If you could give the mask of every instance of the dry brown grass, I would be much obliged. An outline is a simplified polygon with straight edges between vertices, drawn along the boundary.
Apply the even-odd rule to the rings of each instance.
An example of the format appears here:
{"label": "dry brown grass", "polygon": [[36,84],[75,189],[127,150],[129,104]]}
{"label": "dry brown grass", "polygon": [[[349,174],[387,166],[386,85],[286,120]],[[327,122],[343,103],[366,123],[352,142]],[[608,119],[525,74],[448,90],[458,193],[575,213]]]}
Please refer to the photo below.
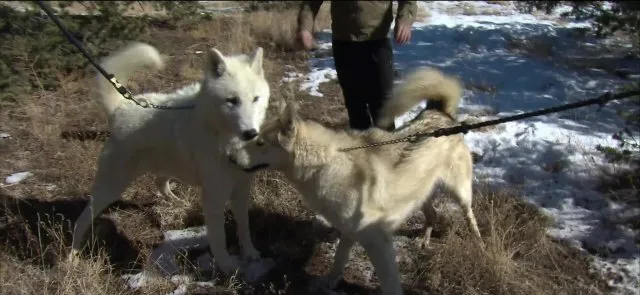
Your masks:
{"label": "dry brown grass", "polygon": [[84,261],[80,265],[72,266],[68,263],[62,261],[52,269],[44,270],[37,266],[26,263],[4,253],[0,253],[0,261],[2,261],[2,267],[0,267],[0,294],[12,295],[25,294],[112,294],[130,294],[118,280],[115,276],[109,276],[109,272],[104,270],[106,264],[95,257]]}
{"label": "dry brown grass", "polygon": [[[94,230],[98,238],[88,251],[92,254],[76,263],[70,263],[66,258],[69,234],[69,223],[55,215],[55,204],[46,209],[43,202],[21,200],[16,202],[3,196],[4,209],[0,211],[0,236],[2,240],[0,247],[0,294],[53,294],[57,295],[76,294],[135,294],[126,287],[117,275],[137,257],[119,257],[118,251],[129,250],[121,244],[112,241],[123,241],[113,223],[105,219],[98,220]],[[148,294],[168,292],[176,288],[167,280],[159,279],[146,286],[145,290]],[[65,203],[59,203],[59,214],[69,210]]]}
{"label": "dry brown grass", "polygon": [[442,227],[452,229],[442,235],[433,249],[424,252],[417,251],[416,259],[422,262],[413,272],[411,282],[418,282],[413,286],[427,288],[439,294],[603,294],[604,282],[589,272],[587,259],[581,256],[578,252],[550,238],[546,233],[551,221],[534,206],[523,202],[517,198],[517,192],[502,191],[490,192],[485,189],[476,189],[474,209],[477,215],[487,250],[482,250],[471,242],[470,233],[458,211],[455,215],[450,212],[448,220]]}
{"label": "dry brown grass", "polygon": [[[68,141],[60,138],[61,131],[71,130],[106,130],[106,118],[88,92],[88,79],[81,70],[66,76],[47,77],[25,66],[20,72],[36,80],[46,79],[59,87],[51,90],[35,87],[10,100],[3,100],[0,117],[2,131],[11,134],[11,138],[0,140],[1,160],[0,173],[3,177],[18,171],[31,171],[34,176],[16,185],[0,188],[4,205],[24,202],[29,199],[27,210],[1,210],[0,235],[2,241],[0,281],[4,294],[120,294],[126,291],[117,275],[121,270],[112,271],[101,255],[96,254],[95,259],[85,261],[76,266],[67,265],[63,259],[69,236],[69,220],[74,220],[82,209],[93,180],[97,157],[103,143],[98,141]],[[279,94],[283,63],[296,64],[304,60],[306,54],[288,53],[293,47],[291,26],[295,20],[295,11],[260,11],[216,18],[194,27],[184,28],[180,31],[157,27],[140,39],[158,47],[160,51],[168,56],[168,69],[158,73],[141,73],[128,84],[132,91],[169,91],[200,78],[203,55],[195,52],[214,46],[228,54],[247,53],[259,46],[264,46],[266,50],[265,68],[274,92]],[[175,189],[178,199],[156,198],[153,176],[144,176],[129,187],[122,198],[129,205],[119,206],[105,213],[107,226],[106,233],[117,234],[111,230],[117,228],[117,233],[134,245],[142,261],[156,242],[160,241],[162,230],[175,229],[197,224],[201,219],[197,189],[180,185]],[[34,212],[44,211],[53,215],[55,210],[66,218],[66,226],[57,239],[49,236],[44,243],[38,239],[39,226]],[[27,66],[36,56],[21,56]],[[129,252],[120,245],[106,245],[122,252]],[[56,250],[42,251],[43,243]],[[22,274],[21,280],[11,279],[11,275]],[[19,42],[14,49],[17,55],[21,51]],[[44,267],[38,262],[44,259],[48,262]]]}
{"label": "dry brown grass", "polygon": [[[127,290],[119,276],[131,268],[139,269],[153,247],[162,240],[162,231],[203,224],[197,189],[177,183],[174,191],[178,199],[156,196],[153,176],[145,176],[130,185],[121,201],[95,221],[94,235],[97,241],[87,257],[77,265],[67,264],[64,259],[69,241],[71,223],[84,208],[96,168],[96,160],[103,142],[64,140],[59,135],[64,130],[106,130],[106,118],[88,92],[86,72],[79,70],[69,75],[44,76],[26,66],[20,71],[34,80],[48,80],[59,87],[52,89],[35,87],[10,100],[0,100],[1,131],[11,134],[10,139],[0,139],[0,177],[19,171],[30,171],[35,175],[18,184],[0,188],[0,294],[163,294],[176,286],[163,279],[136,292]],[[412,259],[418,263],[402,267],[407,288],[420,291],[431,290],[444,294],[577,294],[581,290],[588,295],[586,265],[582,259],[544,235],[546,224],[536,211],[515,201],[515,196],[480,198],[475,207],[489,250],[483,253],[471,246],[459,219],[453,218],[435,230],[447,232],[433,238],[434,248],[426,251],[413,250]],[[275,9],[221,17],[177,30],[156,27],[140,39],[156,46],[168,57],[168,68],[158,73],[140,73],[129,85],[132,91],[169,91],[199,78],[204,55],[196,53],[215,46],[225,53],[247,52],[260,45],[266,48],[265,69],[270,80],[273,100],[299,100],[305,115],[331,125],[345,125],[346,116],[338,84],[334,81],[322,85],[323,98],[311,97],[297,90],[297,84],[281,84],[285,64],[305,72],[307,54],[296,52],[293,41],[295,10]],[[267,256],[282,257],[280,263],[285,265],[270,275],[265,286],[241,287],[262,294],[300,294],[309,277],[303,270],[314,253],[331,239],[326,232],[318,232],[312,221],[313,213],[308,211],[291,185],[278,173],[265,172],[257,174],[252,191],[255,197],[251,217],[252,234],[257,247]],[[328,5],[324,5],[315,30],[329,27]],[[236,244],[233,235],[233,220],[229,220],[228,229],[232,251]],[[331,258],[322,257],[325,266],[314,270],[324,273]],[[239,287],[229,280],[224,288],[230,292]],[[363,294],[370,283],[365,282],[355,288]],[[36,56],[23,56],[27,66]],[[44,217],[49,220],[54,215],[55,222],[41,222]],[[20,52],[20,43],[16,43],[15,52]]]}

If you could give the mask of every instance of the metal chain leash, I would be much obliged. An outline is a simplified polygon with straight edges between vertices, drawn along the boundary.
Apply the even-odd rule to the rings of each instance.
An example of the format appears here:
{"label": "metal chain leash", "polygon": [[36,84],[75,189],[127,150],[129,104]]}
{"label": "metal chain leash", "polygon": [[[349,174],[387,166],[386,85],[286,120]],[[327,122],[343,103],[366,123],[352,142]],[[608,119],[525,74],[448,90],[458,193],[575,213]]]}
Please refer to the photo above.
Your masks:
{"label": "metal chain leash", "polygon": [[166,110],[174,110],[191,109],[195,107],[194,105],[180,106],[175,106],[157,105],[149,102],[143,98],[135,98],[133,94],[123,85],[119,83],[113,74],[106,72],[84,48],[80,43],[66,28],[48,5],[41,0],[35,1],[42,9],[54,22],[64,34],[67,38],[112,85],[125,99],[132,101],[137,105],[144,108],[150,108]]}
{"label": "metal chain leash", "polygon": [[359,149],[363,149],[381,146],[395,144],[404,142],[408,142],[412,143],[418,140],[418,136],[416,135],[411,135],[402,138],[386,141],[378,142],[360,146],[339,149],[339,151],[345,152]]}

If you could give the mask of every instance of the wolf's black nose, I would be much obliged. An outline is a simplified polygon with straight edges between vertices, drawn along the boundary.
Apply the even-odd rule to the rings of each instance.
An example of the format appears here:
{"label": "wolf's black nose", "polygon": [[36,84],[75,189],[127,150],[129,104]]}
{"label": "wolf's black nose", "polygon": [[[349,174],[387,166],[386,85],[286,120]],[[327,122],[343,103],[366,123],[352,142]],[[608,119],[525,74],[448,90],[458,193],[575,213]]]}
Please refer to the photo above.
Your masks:
{"label": "wolf's black nose", "polygon": [[242,138],[244,141],[248,141],[253,139],[257,137],[258,135],[258,133],[256,129],[249,129],[251,130],[246,130],[242,132]]}

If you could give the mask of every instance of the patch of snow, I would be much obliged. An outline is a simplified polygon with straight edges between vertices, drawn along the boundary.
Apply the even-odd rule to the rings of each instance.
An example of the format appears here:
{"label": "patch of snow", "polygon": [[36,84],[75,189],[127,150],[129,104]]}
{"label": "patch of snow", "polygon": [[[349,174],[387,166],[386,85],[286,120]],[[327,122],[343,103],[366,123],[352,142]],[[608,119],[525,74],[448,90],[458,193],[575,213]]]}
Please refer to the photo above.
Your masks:
{"label": "patch of snow", "polygon": [[[452,28],[459,27],[473,27],[489,29],[495,29],[503,26],[516,27],[523,24],[528,24],[554,26],[560,26],[556,20],[542,19],[537,16],[518,11],[513,2],[508,5],[492,4],[481,1],[475,1],[472,3],[467,1],[428,1],[432,3],[421,2],[420,5],[429,11],[430,16],[426,22],[420,22],[415,25],[418,26],[425,24],[433,26],[442,25]],[[476,15],[466,15],[459,13],[453,15],[447,11],[453,11],[461,6],[461,2],[472,12],[486,11],[489,13]],[[570,22],[561,25],[563,27],[590,27],[591,23],[585,21],[583,22]],[[559,18],[560,13],[572,9],[568,6],[562,4],[555,13],[556,18]]]}
{"label": "patch of snow", "polygon": [[319,84],[327,82],[337,79],[337,74],[334,68],[326,67],[328,68],[323,68],[319,69],[315,68],[308,74],[305,82],[301,83],[300,90],[305,91],[309,91],[310,94],[314,96],[323,97],[323,94],[319,92]]}
{"label": "patch of snow", "polygon": [[[414,24],[411,43],[403,46],[394,45],[394,66],[401,72],[420,66],[432,66],[459,77],[466,84],[480,84],[494,86],[496,91],[465,90],[460,105],[460,117],[486,109],[493,110],[488,115],[502,117],[598,96],[607,91],[613,91],[628,81],[591,66],[577,67],[566,66],[573,60],[581,60],[585,50],[591,50],[610,41],[576,34],[576,29],[591,27],[591,22],[560,18],[560,14],[570,8],[564,5],[551,16],[533,15],[519,12],[513,3],[506,5],[489,4],[482,1],[419,1],[419,5],[429,12],[429,17]],[[598,145],[613,146],[617,143],[610,136],[622,126],[616,110],[625,108],[626,102],[611,102],[605,107],[591,106],[560,113],[501,124],[500,128],[485,132],[469,132],[464,138],[473,151],[483,156],[482,160],[474,166],[476,180],[494,186],[520,187],[524,198],[554,218],[556,224],[548,231],[551,236],[564,240],[590,254],[594,261],[593,266],[603,273],[615,274],[616,280],[609,283],[616,289],[615,294],[638,294],[640,279],[640,247],[634,242],[640,233],[614,221],[640,218],[640,212],[623,204],[612,201],[599,192],[596,187],[599,167],[610,165],[596,149]],[[322,96],[318,89],[319,85],[328,81],[327,73],[331,73],[332,80],[336,77],[332,57],[311,59],[311,72],[306,75],[302,88],[315,96]],[[519,42],[536,45],[543,54],[536,57],[519,53],[511,47]],[[607,58],[605,63],[614,68],[640,68],[640,62],[633,60],[624,61]],[[412,110],[396,119],[396,126],[401,126],[425,107],[427,103],[421,103]],[[324,31],[318,36],[319,48],[331,50],[330,31]],[[463,6],[469,11],[464,15],[460,12]],[[490,119],[483,115],[478,115],[481,120]]]}
{"label": "patch of snow", "polygon": [[[154,249],[149,257],[148,263],[154,266],[164,277],[170,277],[171,281],[178,286],[171,294],[173,295],[182,294],[186,294],[188,286],[194,284],[198,285],[202,287],[212,286],[212,282],[194,282],[192,276],[188,275],[178,275],[182,270],[175,259],[179,251],[185,251],[200,249],[208,249],[207,232],[205,226],[201,226],[178,230],[169,230],[164,232],[164,242]],[[262,278],[265,274],[275,266],[275,262],[271,259],[262,259],[255,261],[242,261],[239,256],[231,256],[232,260],[238,265],[240,265],[243,271],[242,276],[249,282],[255,282]],[[134,275],[126,275],[122,277],[128,282],[128,286],[133,289],[137,289],[150,281],[149,274],[142,272]],[[216,271],[211,255],[207,252],[196,258],[196,265],[199,271],[214,272]]]}
{"label": "patch of snow", "polygon": [[19,173],[14,173],[10,175],[5,178],[5,183],[9,185],[11,184],[15,184],[24,180],[29,177],[33,175],[33,173],[29,172],[17,172]]}
{"label": "patch of snow", "polygon": [[180,240],[191,239],[195,239],[206,238],[206,226],[197,226],[199,227],[194,227],[186,229],[180,230],[168,230],[164,232],[164,240],[174,242]]}
{"label": "patch of snow", "polygon": [[128,287],[134,290],[147,286],[149,282],[153,280],[153,276],[147,272],[143,271],[135,274],[126,274],[121,276],[125,281]]}

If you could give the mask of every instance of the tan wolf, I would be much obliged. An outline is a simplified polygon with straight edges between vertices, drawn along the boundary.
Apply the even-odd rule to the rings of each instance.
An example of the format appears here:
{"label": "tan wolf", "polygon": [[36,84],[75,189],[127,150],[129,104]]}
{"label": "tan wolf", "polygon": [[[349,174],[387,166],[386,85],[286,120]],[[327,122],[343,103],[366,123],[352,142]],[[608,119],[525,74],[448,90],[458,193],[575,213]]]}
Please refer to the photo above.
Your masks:
{"label": "tan wolf", "polygon": [[428,107],[405,127],[391,132],[380,128],[372,128],[366,131],[334,130],[313,121],[300,118],[297,114],[297,104],[288,103],[277,119],[266,123],[258,139],[235,146],[236,150],[230,153],[231,161],[244,168],[250,168],[265,164],[282,171],[301,193],[306,203],[330,223],[341,231],[342,237],[338,244],[330,274],[321,281],[332,289],[340,279],[354,242],[360,243],[365,250],[375,269],[384,294],[402,294],[402,290],[391,237],[393,232],[415,210],[420,207],[425,216],[425,229],[423,243],[428,245],[436,212],[433,206],[432,191],[435,185],[441,183],[450,191],[462,209],[478,243],[482,245],[476,220],[471,207],[473,172],[472,156],[461,134],[432,138],[422,138],[415,142],[407,142],[342,152],[345,147],[358,146],[400,138],[408,135],[458,125],[454,117],[462,92],[460,84],[457,79],[445,75],[433,68],[421,68],[409,74],[401,85],[395,89],[393,97],[383,108],[378,126],[388,127],[394,118],[406,112],[423,100],[428,100]]}

